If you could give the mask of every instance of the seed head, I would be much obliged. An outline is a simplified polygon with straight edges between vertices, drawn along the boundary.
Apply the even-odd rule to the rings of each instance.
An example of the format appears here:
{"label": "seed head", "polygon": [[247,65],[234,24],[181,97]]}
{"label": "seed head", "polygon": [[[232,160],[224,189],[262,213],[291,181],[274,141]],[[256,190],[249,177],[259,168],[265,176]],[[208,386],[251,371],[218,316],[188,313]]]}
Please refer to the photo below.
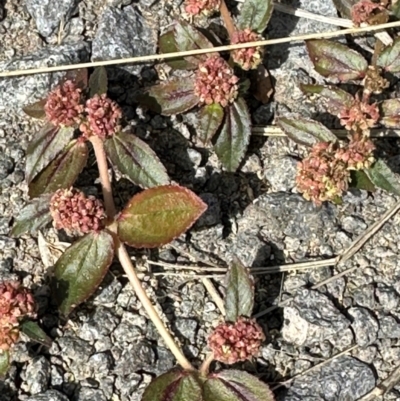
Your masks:
{"label": "seed head", "polygon": [[352,6],[351,13],[351,18],[353,22],[356,26],[360,26],[363,23],[369,23],[371,18],[378,14],[381,11],[386,9],[383,6],[370,0],[362,0]]}
{"label": "seed head", "polygon": [[390,85],[389,81],[381,76],[382,71],[379,67],[373,66],[369,66],[366,72],[365,79],[364,77],[363,83],[365,90],[369,91],[369,93],[379,94]]}
{"label": "seed head", "polygon": [[238,94],[238,88],[237,83],[240,79],[235,76],[232,68],[228,65],[224,59],[219,56],[211,56],[204,62],[200,64],[196,74],[195,89],[195,93],[200,99],[200,101],[207,104],[217,103],[224,107],[235,100]]}
{"label": "seed head", "polygon": [[254,319],[249,319],[241,316],[235,323],[231,323],[225,322],[216,327],[216,328],[210,336],[208,340],[208,344],[214,354],[214,358],[217,360],[227,364],[231,364],[249,359],[257,355],[260,347],[265,338],[262,328],[258,325]]}
{"label": "seed head", "polygon": [[[256,69],[262,60],[262,49],[259,45],[258,47],[253,47],[234,50],[232,54],[233,59],[236,64],[240,65],[241,68],[245,70]],[[241,31],[236,31],[232,37],[231,44],[239,44],[262,40],[262,36],[248,28]]]}
{"label": "seed head", "polygon": [[76,189],[71,188],[69,189],[59,189],[53,196],[50,201],[50,210],[53,220],[54,227],[58,230],[63,229],[69,236],[80,236],[90,232],[95,232],[101,230],[104,226],[103,221],[105,217],[105,212],[102,203],[93,196],[87,196],[82,192]]}
{"label": "seed head", "polygon": [[117,104],[106,96],[106,94],[96,95],[87,101],[85,110],[87,114],[87,122],[81,123],[80,129],[83,133],[87,137],[93,134],[98,136],[103,139],[112,136],[119,129],[119,122],[122,115],[122,111]]}
{"label": "seed head", "polygon": [[49,95],[44,108],[48,120],[56,126],[72,126],[76,124],[81,120],[84,107],[81,103],[81,89],[77,87],[73,81],[67,80],[61,85],[55,88]]}
{"label": "seed head", "polygon": [[194,15],[203,14],[207,16],[208,16],[219,10],[221,4],[221,0],[186,0],[185,3],[185,10],[187,14]]}
{"label": "seed head", "polygon": [[379,107],[375,104],[369,104],[364,102],[357,98],[356,99],[351,107],[342,109],[339,113],[340,123],[348,130],[357,132],[369,130],[372,127],[378,122],[380,116],[379,113]]}
{"label": "seed head", "polygon": [[350,170],[355,170],[368,169],[373,164],[375,160],[373,154],[375,146],[371,140],[358,134],[352,136],[349,143],[346,147],[339,150],[336,157],[342,161],[347,164],[347,168]]}

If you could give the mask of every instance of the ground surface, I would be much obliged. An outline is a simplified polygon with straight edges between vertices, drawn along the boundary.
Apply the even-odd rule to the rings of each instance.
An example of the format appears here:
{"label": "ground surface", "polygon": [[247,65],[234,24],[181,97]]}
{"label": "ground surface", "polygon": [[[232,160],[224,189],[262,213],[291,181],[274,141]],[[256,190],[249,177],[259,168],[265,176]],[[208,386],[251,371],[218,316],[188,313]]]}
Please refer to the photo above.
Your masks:
{"label": "ground surface", "polygon": [[[139,88],[156,81],[158,72],[166,69],[147,65],[108,70],[111,80],[109,94],[123,106],[127,123],[136,126],[136,133],[156,150],[174,180],[200,194],[209,205],[209,211],[190,233],[157,251],[132,254],[137,260],[145,286],[192,361],[197,364],[205,353],[207,332],[218,323],[220,315],[198,275],[149,265],[146,260],[182,265],[209,262],[225,267],[225,261],[235,253],[249,266],[260,267],[334,257],[344,251],[354,240],[399,200],[380,191],[371,195],[363,191],[349,191],[341,206],[325,205],[317,209],[294,190],[295,166],[306,150],[282,138],[254,137],[244,163],[236,174],[224,174],[213,155],[201,147],[192,136],[189,118],[165,118],[143,111],[133,99]],[[54,340],[50,350],[24,341],[13,352],[14,363],[5,381],[0,383],[0,400],[59,401],[136,401],[153,376],[169,369],[175,362],[144,313],[117,263],[113,265],[99,291],[66,322],[60,322],[49,298],[48,260],[40,254],[36,237],[10,238],[9,233],[13,220],[27,200],[27,189],[24,183],[24,156],[28,141],[40,126],[20,112],[21,107],[45,95],[61,76],[43,74],[25,78],[0,79],[0,279],[18,277],[33,290],[40,306],[39,314],[41,325]],[[288,299],[284,305],[259,318],[259,322],[268,329],[268,339],[257,360],[243,366],[271,384],[300,375],[287,387],[276,390],[277,397],[286,401],[356,401],[389,375],[400,362],[400,263],[400,215],[395,215],[355,256],[337,267],[324,267],[295,272],[257,274],[256,313]],[[180,1],[148,0],[135,1],[113,0],[62,1],[6,0],[0,30],[0,70],[156,53],[157,28],[167,26],[182,10]],[[308,117],[319,111],[303,99],[297,85],[314,77],[302,43],[269,48],[265,60],[275,80],[275,96],[272,104],[262,105],[249,97],[254,123],[267,125],[279,114],[294,110]],[[292,17],[275,11],[267,33],[271,37],[334,30],[333,26]],[[285,3],[324,15],[337,15],[330,0],[292,0]],[[400,168],[398,141],[378,139],[377,144],[380,153],[398,173]],[[139,189],[122,178],[114,183],[120,206]],[[95,169],[88,168],[77,185],[92,193],[99,193]],[[351,268],[347,274],[315,289],[310,287]],[[395,388],[384,397],[387,401],[400,399],[400,388]],[[57,239],[55,230],[43,230],[45,240],[53,242]],[[358,347],[337,359],[332,357],[353,346]],[[306,369],[325,361],[324,365],[305,375]],[[220,277],[215,276],[215,283],[220,286]],[[368,40],[360,43],[368,48]]]}

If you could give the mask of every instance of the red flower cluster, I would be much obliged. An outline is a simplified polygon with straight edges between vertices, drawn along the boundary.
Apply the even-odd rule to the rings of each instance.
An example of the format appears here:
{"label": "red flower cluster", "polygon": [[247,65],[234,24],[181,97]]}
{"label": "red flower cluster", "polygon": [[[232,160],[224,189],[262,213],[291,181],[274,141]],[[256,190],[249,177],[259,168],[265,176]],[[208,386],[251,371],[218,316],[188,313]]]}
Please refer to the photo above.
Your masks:
{"label": "red flower cluster", "polygon": [[196,74],[195,89],[195,93],[200,99],[200,101],[207,104],[217,103],[224,107],[235,100],[238,94],[238,88],[237,83],[240,79],[235,76],[233,70],[221,56],[211,56],[204,62],[200,64]]}
{"label": "red flower cluster", "polygon": [[249,319],[241,316],[235,323],[231,323],[225,322],[216,327],[216,328],[210,336],[208,340],[208,344],[214,354],[214,358],[219,361],[228,364],[232,364],[240,361],[244,361],[258,354],[261,345],[265,338],[262,328],[258,325],[254,319]]}
{"label": "red flower cluster", "polygon": [[19,327],[18,329],[20,319],[26,316],[34,317],[36,306],[32,294],[25,288],[15,281],[0,283],[0,350],[6,351],[18,340],[19,336]]}
{"label": "red flower cluster", "polygon": [[86,137],[90,136],[92,134],[96,135],[103,139],[104,139],[115,134],[119,127],[120,119],[122,115],[122,111],[117,104],[106,96],[106,94],[96,95],[87,101],[85,110],[87,114],[87,122],[81,123],[80,129]]}
{"label": "red flower cluster", "polygon": [[78,235],[83,235],[89,232],[98,231],[103,228],[103,221],[105,217],[105,212],[102,203],[93,196],[87,196],[81,191],[72,188],[70,189],[59,189],[52,197],[50,201],[50,210],[53,220],[54,227],[58,230],[64,229],[67,234],[73,236]]}
{"label": "red flower cluster", "polygon": [[185,3],[185,10],[188,14],[192,15],[196,15],[200,14],[209,15],[219,10],[221,4],[221,0],[186,0]]}
{"label": "red flower cluster", "polygon": [[[262,61],[262,47],[258,46],[258,47],[245,48],[232,51],[232,56],[235,63],[239,65],[242,69],[247,70],[253,69],[257,68]],[[245,43],[262,40],[262,36],[252,31],[249,28],[242,31],[236,31],[232,37],[231,44],[238,44]]]}
{"label": "red flower cluster", "polygon": [[375,151],[375,146],[372,141],[366,138],[361,136],[359,138],[355,134],[351,139],[348,145],[344,148],[339,149],[338,153],[336,157],[344,162],[349,170],[355,170],[368,169],[373,164],[375,160],[373,154],[374,149]]}
{"label": "red flower cluster", "polygon": [[380,118],[378,106],[375,104],[369,104],[361,101],[360,99],[356,98],[352,106],[341,110],[338,115],[340,122],[347,130],[356,132],[368,130],[376,124]]}
{"label": "red flower cluster", "polygon": [[67,80],[50,93],[44,108],[47,117],[50,122],[57,126],[73,126],[81,121],[83,110],[83,106],[81,103],[81,89],[77,87],[73,81]]}
{"label": "red flower cluster", "polygon": [[383,6],[370,0],[362,0],[352,6],[351,13],[351,17],[354,24],[358,26],[363,23],[368,23],[371,17],[375,16],[379,11],[386,10]]}

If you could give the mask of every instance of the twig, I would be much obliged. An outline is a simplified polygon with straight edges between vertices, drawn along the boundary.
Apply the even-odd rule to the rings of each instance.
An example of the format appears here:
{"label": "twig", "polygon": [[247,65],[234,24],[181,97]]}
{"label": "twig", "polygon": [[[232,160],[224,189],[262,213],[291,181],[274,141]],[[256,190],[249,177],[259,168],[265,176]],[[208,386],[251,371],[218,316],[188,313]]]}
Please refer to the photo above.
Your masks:
{"label": "twig", "polygon": [[207,376],[209,372],[209,369],[211,364],[214,360],[214,356],[211,352],[203,362],[199,370],[200,374]]}
{"label": "twig", "polygon": [[198,49],[181,52],[177,52],[151,55],[119,59],[90,62],[84,63],[27,69],[23,70],[5,71],[0,73],[0,77],[6,77],[28,75],[40,73],[46,73],[71,70],[82,68],[91,68],[99,66],[109,66],[145,62],[159,60],[165,60],[209,53],[222,52],[251,47],[266,46],[313,39],[330,38],[351,34],[371,32],[392,28],[400,26],[400,21],[393,22],[365,27],[343,29],[338,31],[331,31],[319,33],[314,33],[274,39],[251,42],[232,45],[220,46],[212,48]]}
{"label": "twig", "polygon": [[202,281],[209,294],[220,311],[224,317],[226,313],[223,300],[222,299],[215,288],[211,280],[207,278],[203,278]]}
{"label": "twig", "polygon": [[147,263],[153,265],[165,267],[167,269],[186,270],[190,270],[198,272],[226,272],[228,268],[215,267],[199,266],[185,265],[181,265],[164,262],[147,260]]}
{"label": "twig", "polygon": [[298,378],[309,373],[318,369],[324,366],[333,360],[338,358],[358,348],[358,344],[353,346],[343,351],[324,361],[318,364],[313,366],[298,374],[289,379],[284,381],[273,387],[270,389],[273,391],[292,382]]}
{"label": "twig", "polygon": [[225,0],[221,0],[220,11],[221,16],[223,20],[229,36],[231,40],[232,38],[234,33],[236,29],[235,30],[235,25],[233,21],[230,13],[226,5]]}

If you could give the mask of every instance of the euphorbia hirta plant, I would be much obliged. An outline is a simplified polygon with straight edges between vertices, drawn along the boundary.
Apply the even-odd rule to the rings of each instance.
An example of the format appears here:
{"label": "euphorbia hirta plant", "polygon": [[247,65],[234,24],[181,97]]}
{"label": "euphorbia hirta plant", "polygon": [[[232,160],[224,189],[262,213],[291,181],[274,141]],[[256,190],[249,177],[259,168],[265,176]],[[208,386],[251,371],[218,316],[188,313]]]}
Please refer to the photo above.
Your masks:
{"label": "euphorbia hirta plant", "polygon": [[[194,126],[198,137],[204,144],[211,145],[226,170],[232,172],[236,171],[244,157],[249,143],[251,132],[251,120],[244,97],[247,85],[242,69],[246,71],[256,69],[261,65],[263,56],[261,46],[232,50],[231,58],[227,60],[211,50],[209,54],[191,56],[167,62],[175,70],[187,70],[188,74],[176,73],[168,80],[148,89],[142,100],[142,104],[155,111],[167,116],[182,113],[195,108],[197,118]],[[273,3],[269,0],[245,0],[235,24],[231,18],[224,1],[186,0],[185,5],[186,12],[195,16],[199,14],[209,15],[220,10],[230,37],[230,44],[239,44],[262,40],[261,34],[266,28],[273,9]],[[197,29],[185,22],[177,22],[159,38],[159,46],[162,53],[187,51],[203,48],[212,49],[213,43]],[[222,14],[222,8],[226,11]]]}
{"label": "euphorbia hirta plant", "polygon": [[[337,117],[347,133],[348,141],[340,143],[335,135],[321,123],[303,117],[280,117],[278,123],[289,138],[301,144],[313,147],[309,156],[299,163],[296,181],[298,190],[303,193],[304,197],[318,205],[325,201],[338,202],[350,185],[372,191],[379,187],[400,194],[400,186],[395,176],[382,160],[375,160],[373,153],[375,147],[370,138],[371,129],[381,126],[392,128],[400,128],[400,99],[391,99],[380,101],[374,100],[374,95],[380,95],[390,85],[384,76],[385,72],[400,72],[400,42],[397,38],[392,45],[384,48],[381,43],[376,46],[375,53],[370,65],[362,55],[342,44],[326,40],[311,40],[307,42],[308,52],[317,72],[330,81],[329,85],[308,84],[300,86],[303,92],[322,102],[326,110]],[[361,88],[353,95],[333,84],[338,82],[358,84]]]}

